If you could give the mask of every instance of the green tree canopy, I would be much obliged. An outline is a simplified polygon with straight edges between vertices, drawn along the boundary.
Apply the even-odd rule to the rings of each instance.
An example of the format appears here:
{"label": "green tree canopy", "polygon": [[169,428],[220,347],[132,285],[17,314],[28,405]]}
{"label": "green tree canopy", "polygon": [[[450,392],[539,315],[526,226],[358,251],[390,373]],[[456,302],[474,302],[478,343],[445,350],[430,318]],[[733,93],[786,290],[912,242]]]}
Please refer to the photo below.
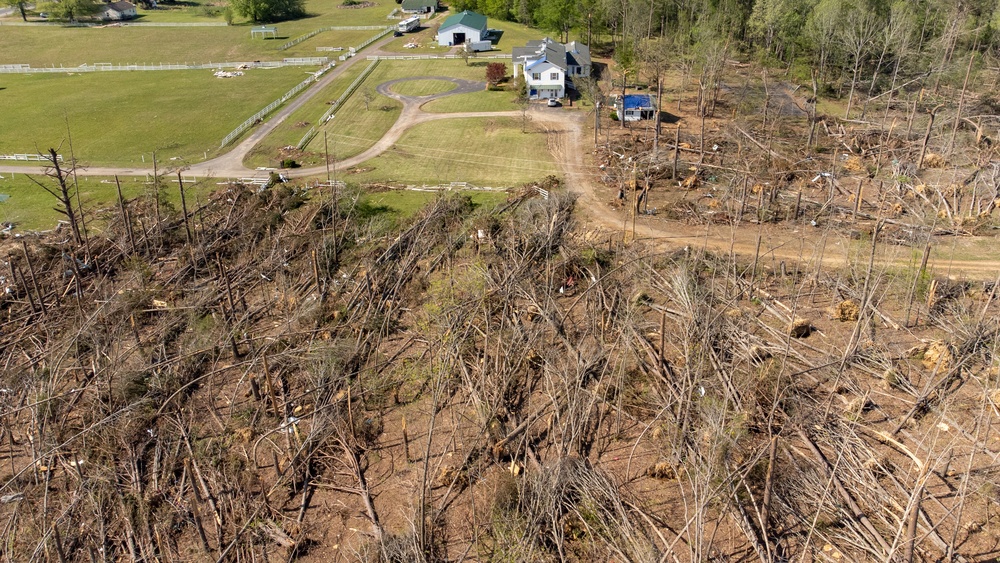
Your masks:
{"label": "green tree canopy", "polygon": [[230,6],[239,15],[247,18],[254,22],[273,22],[297,18],[305,15],[304,0],[230,0]]}
{"label": "green tree canopy", "polygon": [[100,10],[101,4],[94,0],[60,0],[60,1],[42,4],[38,10],[49,12],[54,18],[74,21],[81,17],[89,16]]}

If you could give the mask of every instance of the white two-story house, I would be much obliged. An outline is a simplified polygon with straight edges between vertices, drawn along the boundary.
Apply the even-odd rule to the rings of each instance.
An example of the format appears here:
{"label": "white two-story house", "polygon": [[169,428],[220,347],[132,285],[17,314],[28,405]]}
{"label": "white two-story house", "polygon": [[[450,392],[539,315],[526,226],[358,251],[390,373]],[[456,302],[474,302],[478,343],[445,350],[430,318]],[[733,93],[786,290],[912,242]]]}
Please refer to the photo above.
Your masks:
{"label": "white two-story house", "polygon": [[557,98],[565,97],[567,85],[571,85],[572,78],[590,76],[591,68],[590,52],[587,46],[574,41],[566,44],[561,44],[549,38],[536,41],[529,41],[526,47],[520,47],[512,49],[512,63],[515,76],[521,74],[526,83],[528,96],[532,99]]}

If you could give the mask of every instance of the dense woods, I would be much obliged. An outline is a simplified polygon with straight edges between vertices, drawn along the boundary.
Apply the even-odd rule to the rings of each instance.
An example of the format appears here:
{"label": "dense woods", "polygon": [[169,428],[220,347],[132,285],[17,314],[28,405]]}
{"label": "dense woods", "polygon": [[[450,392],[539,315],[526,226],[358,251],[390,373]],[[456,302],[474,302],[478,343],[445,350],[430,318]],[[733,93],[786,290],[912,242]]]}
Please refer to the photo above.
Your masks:
{"label": "dense woods", "polygon": [[493,18],[516,21],[561,34],[574,30],[580,38],[607,37],[616,56],[632,51],[643,61],[666,57],[678,63],[705,64],[712,56],[752,56],[775,66],[794,67],[807,78],[813,69],[824,86],[847,79],[853,83],[864,81],[869,95],[888,89],[898,74],[932,73],[937,80],[961,82],[966,52],[975,52],[992,60],[1000,43],[1000,5],[994,0],[949,1],[943,0],[587,0],[578,2],[565,0],[459,0],[452,5],[457,9],[476,9]]}

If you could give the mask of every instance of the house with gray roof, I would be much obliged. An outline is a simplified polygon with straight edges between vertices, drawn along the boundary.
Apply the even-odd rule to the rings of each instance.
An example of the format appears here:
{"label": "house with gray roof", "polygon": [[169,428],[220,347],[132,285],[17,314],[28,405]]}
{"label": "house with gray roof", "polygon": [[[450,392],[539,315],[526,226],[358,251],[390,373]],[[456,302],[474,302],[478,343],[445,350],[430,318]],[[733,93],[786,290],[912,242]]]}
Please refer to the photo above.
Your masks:
{"label": "house with gray roof", "polygon": [[100,10],[95,14],[97,18],[106,21],[118,21],[132,19],[138,16],[135,4],[125,0],[121,0],[102,5]]}
{"label": "house with gray roof", "polygon": [[561,98],[565,96],[567,86],[572,87],[572,78],[577,77],[588,77],[591,73],[591,58],[588,46],[575,41],[564,44],[559,43],[548,37],[541,40],[529,41],[525,47],[517,47],[512,50],[512,60],[514,76],[521,74],[527,86],[528,96],[532,99]]}

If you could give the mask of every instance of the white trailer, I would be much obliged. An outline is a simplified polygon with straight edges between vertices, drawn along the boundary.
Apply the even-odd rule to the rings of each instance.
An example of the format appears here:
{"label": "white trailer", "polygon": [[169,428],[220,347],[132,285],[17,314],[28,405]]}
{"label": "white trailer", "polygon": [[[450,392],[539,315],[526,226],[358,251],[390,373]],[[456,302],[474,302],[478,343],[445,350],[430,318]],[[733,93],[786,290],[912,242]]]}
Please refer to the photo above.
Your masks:
{"label": "white trailer", "polygon": [[397,31],[404,33],[412,31],[416,29],[420,26],[420,20],[418,16],[414,16],[401,21],[397,24]]}

